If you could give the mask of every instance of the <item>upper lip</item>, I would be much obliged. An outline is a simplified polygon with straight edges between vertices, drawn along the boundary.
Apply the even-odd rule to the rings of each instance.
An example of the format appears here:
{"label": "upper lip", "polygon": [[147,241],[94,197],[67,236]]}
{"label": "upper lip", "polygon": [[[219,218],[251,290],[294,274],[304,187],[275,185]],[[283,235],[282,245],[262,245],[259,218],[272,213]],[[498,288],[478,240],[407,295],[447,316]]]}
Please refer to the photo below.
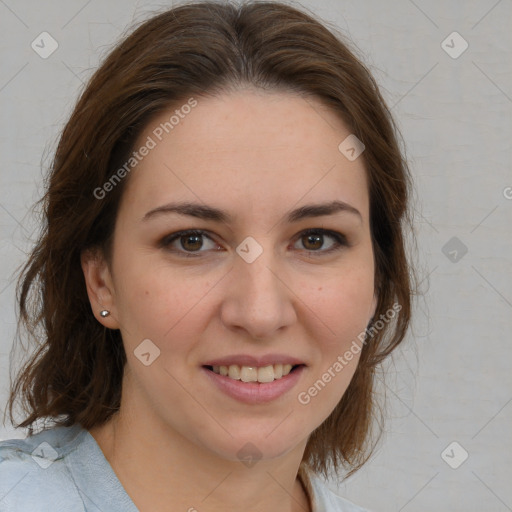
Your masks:
{"label": "upper lip", "polygon": [[294,357],[283,354],[269,354],[261,356],[255,356],[244,354],[237,354],[214,359],[210,360],[203,364],[203,366],[227,366],[236,365],[240,366],[261,367],[277,364],[291,364],[292,366],[304,364],[304,362]]}

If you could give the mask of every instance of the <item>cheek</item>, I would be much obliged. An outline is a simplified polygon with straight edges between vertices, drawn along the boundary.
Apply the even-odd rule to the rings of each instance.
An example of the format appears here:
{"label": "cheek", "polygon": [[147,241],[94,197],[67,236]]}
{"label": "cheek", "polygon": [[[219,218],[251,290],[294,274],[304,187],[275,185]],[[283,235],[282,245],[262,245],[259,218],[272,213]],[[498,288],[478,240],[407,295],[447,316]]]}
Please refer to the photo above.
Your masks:
{"label": "cheek", "polygon": [[310,411],[316,411],[311,416],[322,422],[329,415],[339,402],[348,387],[357,367],[364,341],[365,332],[371,313],[374,289],[373,274],[367,269],[358,271],[353,267],[351,272],[335,280],[310,289],[310,306],[319,318],[310,327],[311,338],[316,346],[316,356],[313,360],[311,370],[297,396],[298,403]]}
{"label": "cheek", "polygon": [[152,261],[149,265],[147,261],[132,259],[123,262],[120,258],[119,264],[123,265],[123,271],[120,275],[119,284],[116,288],[116,304],[118,308],[118,315],[124,339],[130,344],[137,344],[142,339],[148,338],[153,340],[162,347],[173,334],[179,333],[178,339],[186,339],[187,330],[191,328],[190,317],[197,316],[202,300],[211,288],[210,279],[187,276],[178,270],[172,270],[166,263]]}
{"label": "cheek", "polygon": [[325,327],[326,334],[324,338],[325,342],[337,345],[358,334],[362,329],[366,328],[371,316],[374,291],[373,269],[362,268],[353,268],[346,272],[340,272],[337,277],[324,281],[321,285],[313,287],[309,284],[309,289],[304,282],[304,290],[309,290],[305,298],[305,302],[318,317]]}

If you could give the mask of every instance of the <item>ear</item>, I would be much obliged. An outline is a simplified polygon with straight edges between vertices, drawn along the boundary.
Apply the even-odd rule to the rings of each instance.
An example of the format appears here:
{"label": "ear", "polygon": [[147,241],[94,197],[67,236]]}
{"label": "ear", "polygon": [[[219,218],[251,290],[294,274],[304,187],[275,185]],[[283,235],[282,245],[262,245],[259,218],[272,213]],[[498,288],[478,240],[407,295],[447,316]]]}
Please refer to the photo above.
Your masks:
{"label": "ear", "polygon": [[[111,273],[106,260],[102,252],[98,249],[89,249],[81,252],[81,264],[84,275],[88,295],[93,313],[98,322],[110,329],[119,329],[118,317],[116,308],[114,288]],[[103,310],[108,310],[111,314],[104,318],[99,314]]]}

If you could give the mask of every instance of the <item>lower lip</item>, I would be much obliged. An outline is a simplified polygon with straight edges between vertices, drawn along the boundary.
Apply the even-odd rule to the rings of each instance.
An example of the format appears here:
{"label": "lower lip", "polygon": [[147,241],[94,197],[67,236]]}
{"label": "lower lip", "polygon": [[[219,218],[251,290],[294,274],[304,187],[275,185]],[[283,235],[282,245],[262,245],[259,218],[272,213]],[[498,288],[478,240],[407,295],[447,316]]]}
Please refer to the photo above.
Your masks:
{"label": "lower lip", "polygon": [[287,375],[270,383],[246,382],[239,380],[235,380],[228,377],[217,374],[203,366],[202,369],[218,388],[230,397],[247,404],[258,404],[267,403],[273,401],[292,389],[298,381],[305,367],[301,365]]}

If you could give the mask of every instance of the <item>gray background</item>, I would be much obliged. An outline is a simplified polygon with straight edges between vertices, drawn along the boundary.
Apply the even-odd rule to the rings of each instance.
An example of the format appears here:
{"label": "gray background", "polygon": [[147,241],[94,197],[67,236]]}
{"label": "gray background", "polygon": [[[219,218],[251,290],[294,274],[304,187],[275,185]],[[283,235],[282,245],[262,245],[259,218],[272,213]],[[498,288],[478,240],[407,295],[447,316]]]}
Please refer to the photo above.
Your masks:
{"label": "gray background", "polygon": [[[405,344],[389,364],[389,374],[380,390],[388,396],[388,423],[378,451],[364,469],[342,484],[330,482],[331,487],[353,501],[376,512],[442,510],[471,512],[512,510],[512,440],[511,436],[512,410],[511,334],[512,322],[512,222],[511,123],[512,103],[511,28],[512,2],[508,0],[453,1],[303,0],[301,4],[337,27],[356,43],[360,57],[370,66],[402,130],[416,186],[415,212],[418,249],[418,267],[424,293],[417,306],[414,326]],[[38,222],[29,209],[42,192],[42,178],[61,130],[83,84],[123,30],[171,2],[75,0],[31,1],[0,0],[0,260],[0,407],[5,405],[9,380],[9,355],[15,331],[14,273],[23,260]],[[48,31],[60,46],[51,56],[43,60],[30,46],[42,31]],[[0,428],[0,439],[25,436],[6,425]],[[455,59],[444,50],[459,53],[464,41],[449,35],[456,30],[470,47]],[[456,469],[450,467],[460,463],[465,452],[470,456]]]}

